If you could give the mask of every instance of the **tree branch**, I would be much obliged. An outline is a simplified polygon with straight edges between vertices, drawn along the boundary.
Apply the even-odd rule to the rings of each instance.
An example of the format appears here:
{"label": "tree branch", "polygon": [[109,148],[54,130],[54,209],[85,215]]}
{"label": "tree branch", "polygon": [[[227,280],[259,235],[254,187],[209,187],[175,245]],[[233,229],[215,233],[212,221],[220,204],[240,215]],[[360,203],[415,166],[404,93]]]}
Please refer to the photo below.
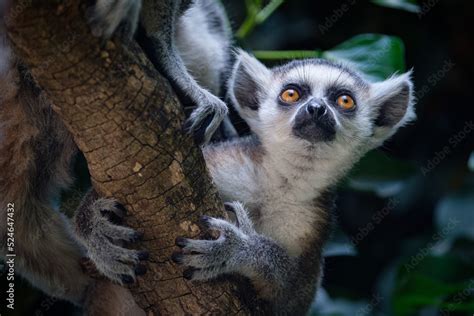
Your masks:
{"label": "tree branch", "polygon": [[94,188],[102,195],[115,198],[125,205],[130,212],[127,222],[130,226],[145,232],[144,247],[150,251],[151,257],[147,274],[131,289],[138,304],[149,313],[160,314],[225,314],[246,313],[246,309],[235,294],[236,286],[228,282],[192,284],[182,278],[182,272],[169,259],[174,249],[174,239],[180,235],[195,236],[200,233],[198,226],[194,224],[201,213],[223,216],[223,208],[216,191],[209,178],[200,150],[182,129],[184,114],[170,85],[153,67],[135,42],[123,46],[118,41],[109,42],[101,47],[100,40],[92,36],[84,18],[84,9],[77,0],[63,1],[17,1],[7,19],[9,36],[18,55],[31,71],[34,78],[44,90],[61,118],[65,123],[87,160]]}

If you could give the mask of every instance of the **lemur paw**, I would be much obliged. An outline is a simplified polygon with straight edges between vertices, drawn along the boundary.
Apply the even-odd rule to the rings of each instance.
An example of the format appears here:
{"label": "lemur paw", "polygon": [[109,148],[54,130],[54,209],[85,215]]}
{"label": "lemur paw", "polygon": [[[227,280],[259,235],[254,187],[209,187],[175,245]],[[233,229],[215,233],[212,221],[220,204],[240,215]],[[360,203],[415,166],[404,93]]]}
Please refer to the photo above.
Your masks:
{"label": "lemur paw", "polygon": [[138,25],[141,6],[141,0],[96,0],[96,4],[89,10],[88,15],[89,21],[92,27],[93,34],[98,37],[110,38],[122,22],[125,26],[124,32],[128,37],[132,37],[134,34]]}
{"label": "lemur paw", "polygon": [[206,121],[212,117],[211,121],[206,128],[202,137],[202,143],[205,144],[209,143],[212,137],[219,126],[228,113],[228,108],[226,104],[221,100],[217,97],[207,92],[204,97],[197,102],[197,107],[191,114],[186,124],[189,130],[189,132],[195,135],[199,129]]}
{"label": "lemur paw", "polygon": [[76,228],[79,238],[85,246],[87,251],[87,255],[94,264],[99,272],[108,278],[121,284],[126,283],[133,283],[138,275],[143,275],[146,271],[145,266],[140,264],[140,261],[147,260],[149,255],[146,251],[133,250],[122,247],[122,242],[129,242],[133,243],[142,239],[143,234],[127,227],[117,225],[116,223],[120,222],[125,214],[125,209],[112,199],[99,198],[91,204],[88,208],[76,216]]}
{"label": "lemur paw", "polygon": [[218,231],[221,235],[215,240],[195,240],[180,237],[176,239],[176,245],[183,250],[180,252],[175,252],[172,256],[172,260],[176,263],[188,267],[183,274],[186,279],[193,280],[206,280],[214,278],[225,273],[235,272],[244,260],[251,237],[256,234],[251,222],[243,206],[239,203],[226,204],[227,210],[232,209],[238,219],[236,225],[225,220],[204,216],[201,217],[201,222],[203,226],[209,229]]}

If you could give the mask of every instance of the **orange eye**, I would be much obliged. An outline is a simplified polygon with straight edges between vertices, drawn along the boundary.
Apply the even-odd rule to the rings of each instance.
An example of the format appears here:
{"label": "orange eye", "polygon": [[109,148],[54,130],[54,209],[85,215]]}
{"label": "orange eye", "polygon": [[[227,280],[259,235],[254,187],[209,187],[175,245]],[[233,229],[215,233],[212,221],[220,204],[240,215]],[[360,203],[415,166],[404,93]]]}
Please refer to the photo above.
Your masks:
{"label": "orange eye", "polygon": [[342,95],[338,97],[336,101],[337,105],[344,109],[345,110],[352,110],[355,106],[355,102],[351,96],[347,95]]}
{"label": "orange eye", "polygon": [[297,90],[292,88],[288,88],[281,93],[280,98],[283,102],[288,103],[294,103],[300,100],[300,94]]}

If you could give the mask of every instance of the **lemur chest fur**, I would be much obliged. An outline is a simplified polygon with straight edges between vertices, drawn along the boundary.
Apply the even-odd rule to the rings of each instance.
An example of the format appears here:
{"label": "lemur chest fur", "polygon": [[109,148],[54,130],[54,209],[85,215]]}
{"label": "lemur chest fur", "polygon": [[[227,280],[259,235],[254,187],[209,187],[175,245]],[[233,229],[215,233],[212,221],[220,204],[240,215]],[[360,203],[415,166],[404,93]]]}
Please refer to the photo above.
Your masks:
{"label": "lemur chest fur", "polygon": [[224,201],[238,201],[243,202],[249,212],[257,231],[275,240],[293,256],[298,256],[305,250],[305,246],[312,243],[318,236],[319,226],[324,226],[326,219],[325,210],[317,206],[314,202],[318,197],[318,190],[310,183],[315,180],[308,172],[305,176],[292,173],[279,172],[275,161],[268,160],[263,150],[253,138],[252,138],[206,147],[204,153],[209,170],[218,189]]}

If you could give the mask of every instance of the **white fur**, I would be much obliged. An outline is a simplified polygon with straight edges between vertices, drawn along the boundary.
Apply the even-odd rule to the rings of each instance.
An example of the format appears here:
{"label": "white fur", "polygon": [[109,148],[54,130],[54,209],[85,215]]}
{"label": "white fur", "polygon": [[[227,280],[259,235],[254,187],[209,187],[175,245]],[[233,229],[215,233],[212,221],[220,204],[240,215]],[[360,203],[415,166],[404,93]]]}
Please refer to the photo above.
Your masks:
{"label": "white fur", "polygon": [[230,36],[224,36],[212,30],[206,13],[199,5],[192,5],[180,18],[178,22],[175,36],[176,44],[179,53],[188,71],[199,84],[214,94],[218,95],[221,85],[221,80],[220,75],[227,65],[229,61],[228,47],[230,46],[229,40]]}
{"label": "white fur", "polygon": [[247,123],[253,131],[259,130],[261,125],[258,116],[255,116],[254,112],[243,105],[240,105],[233,92],[239,83],[236,79],[241,67],[243,67],[245,72],[251,76],[260,91],[265,91],[265,89],[271,85],[270,79],[271,75],[271,71],[267,69],[264,65],[244,51],[239,49],[235,52],[237,57],[233,69],[232,74],[228,84],[229,95],[228,96],[231,102],[242,117]]}
{"label": "white fur", "polygon": [[416,115],[414,109],[415,100],[413,83],[411,79],[413,74],[412,70],[400,75],[394,75],[388,79],[382,82],[376,83],[371,86],[371,101],[374,107],[378,107],[383,101],[392,97],[400,93],[401,88],[405,84],[410,87],[410,91],[407,110],[402,119],[392,128],[378,128],[375,130],[375,134],[373,138],[372,147],[378,147],[387,139],[391,137],[399,128],[404,126],[416,119]]}

